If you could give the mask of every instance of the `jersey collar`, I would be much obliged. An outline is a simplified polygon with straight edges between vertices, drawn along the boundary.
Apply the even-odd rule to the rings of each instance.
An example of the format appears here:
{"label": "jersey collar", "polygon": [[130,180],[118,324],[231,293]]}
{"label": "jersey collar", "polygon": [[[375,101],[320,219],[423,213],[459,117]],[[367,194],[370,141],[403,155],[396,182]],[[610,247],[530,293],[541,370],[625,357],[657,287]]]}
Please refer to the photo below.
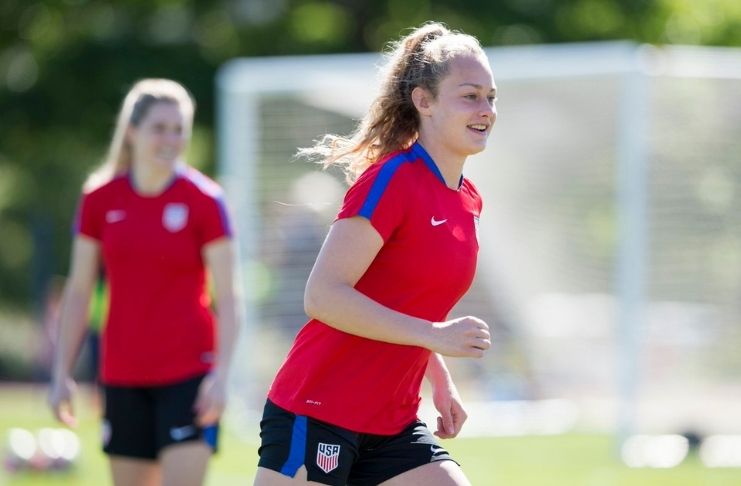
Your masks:
{"label": "jersey collar", "polygon": [[[422,159],[425,164],[442,183],[447,187],[447,184],[438,167],[434,161],[428,153],[417,140],[411,147],[412,153],[416,156]],[[458,183],[458,187],[452,190],[458,190],[462,186],[463,180],[463,175],[461,175]]]}
{"label": "jersey collar", "polygon": [[184,164],[178,162],[170,178],[160,191],[156,194],[145,195],[140,192],[135,183],[133,176],[133,172],[131,169],[125,174],[127,178],[130,187],[134,193],[141,197],[148,198],[155,198],[160,196],[169,190],[174,185],[176,181],[184,175],[186,170]]}

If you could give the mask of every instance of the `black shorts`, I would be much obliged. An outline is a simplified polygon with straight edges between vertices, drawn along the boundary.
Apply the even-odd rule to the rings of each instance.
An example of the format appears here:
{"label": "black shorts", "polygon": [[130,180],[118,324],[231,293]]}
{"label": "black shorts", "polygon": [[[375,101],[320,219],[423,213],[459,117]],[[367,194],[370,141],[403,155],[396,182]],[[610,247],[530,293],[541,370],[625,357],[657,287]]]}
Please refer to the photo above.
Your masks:
{"label": "black shorts", "polygon": [[306,466],[309,481],[338,486],[351,485],[355,486],[376,485],[414,468],[433,462],[452,459],[448,452],[438,444],[426,425],[420,421],[415,421],[398,434],[391,436],[361,434],[304,416],[298,416],[279,407],[268,400],[265,406],[261,427],[261,440],[259,466],[293,477],[301,466]]}
{"label": "black shorts", "polygon": [[196,413],[193,409],[199,386],[204,377],[203,375],[170,385],[151,387],[134,387],[104,386],[105,400],[105,409],[102,434],[103,450],[106,454],[146,459],[155,459],[163,448],[173,444],[194,441],[204,441],[215,451],[217,446],[218,424],[204,428],[195,424]]}

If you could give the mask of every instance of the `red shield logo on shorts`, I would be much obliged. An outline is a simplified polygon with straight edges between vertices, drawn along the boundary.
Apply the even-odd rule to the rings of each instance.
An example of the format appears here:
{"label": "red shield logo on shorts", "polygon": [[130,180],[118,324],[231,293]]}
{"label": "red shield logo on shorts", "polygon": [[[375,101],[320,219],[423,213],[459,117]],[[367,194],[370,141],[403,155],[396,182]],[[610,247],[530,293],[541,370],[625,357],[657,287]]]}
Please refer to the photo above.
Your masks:
{"label": "red shield logo on shorts", "polygon": [[326,473],[329,473],[338,467],[340,447],[340,445],[319,443],[318,446],[316,462],[319,468]]}

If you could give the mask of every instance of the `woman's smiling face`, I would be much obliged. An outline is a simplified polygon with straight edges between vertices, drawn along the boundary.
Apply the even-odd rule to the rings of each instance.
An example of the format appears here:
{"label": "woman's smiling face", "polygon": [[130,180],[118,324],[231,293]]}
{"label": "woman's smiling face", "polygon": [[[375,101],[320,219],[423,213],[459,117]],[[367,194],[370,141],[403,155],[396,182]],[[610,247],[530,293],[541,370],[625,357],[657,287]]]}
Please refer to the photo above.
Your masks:
{"label": "woman's smiling face", "polygon": [[496,89],[491,71],[485,58],[475,55],[463,55],[451,59],[448,72],[438,84],[436,96],[431,99],[428,108],[420,111],[421,131],[435,138],[450,155],[466,157],[480,152],[485,148],[490,131],[496,119]]}
{"label": "woman's smiling face", "polygon": [[138,125],[129,128],[129,140],[131,144],[133,159],[139,163],[158,169],[166,169],[173,170],[188,142],[189,134],[185,124],[185,118],[179,105],[174,102],[157,102],[151,107]]}

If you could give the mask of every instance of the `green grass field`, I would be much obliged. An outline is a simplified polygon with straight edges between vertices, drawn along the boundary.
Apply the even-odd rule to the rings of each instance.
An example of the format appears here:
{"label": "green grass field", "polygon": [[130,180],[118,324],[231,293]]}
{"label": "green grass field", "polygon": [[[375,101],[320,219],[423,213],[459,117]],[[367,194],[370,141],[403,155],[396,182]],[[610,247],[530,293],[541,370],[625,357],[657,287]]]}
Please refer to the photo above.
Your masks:
{"label": "green grass field", "polygon": [[[458,439],[443,443],[462,465],[474,485],[543,486],[728,486],[741,484],[741,469],[705,469],[696,457],[690,457],[679,467],[667,470],[631,469],[620,464],[613,456],[611,438],[604,435],[576,435],[510,438]],[[25,486],[57,485],[96,486],[110,484],[105,457],[99,450],[98,441],[99,425],[89,401],[83,392],[77,402],[80,425],[77,431],[83,444],[83,452],[74,470],[62,473],[23,472],[11,474],[4,470],[0,474],[0,485]],[[208,486],[243,486],[251,484],[256,465],[256,437],[239,438],[227,428],[221,436],[221,451],[213,461],[208,476]],[[45,389],[13,386],[0,386],[0,429],[4,447],[7,430],[12,427],[22,427],[33,430],[43,427],[56,426],[45,405]]]}

